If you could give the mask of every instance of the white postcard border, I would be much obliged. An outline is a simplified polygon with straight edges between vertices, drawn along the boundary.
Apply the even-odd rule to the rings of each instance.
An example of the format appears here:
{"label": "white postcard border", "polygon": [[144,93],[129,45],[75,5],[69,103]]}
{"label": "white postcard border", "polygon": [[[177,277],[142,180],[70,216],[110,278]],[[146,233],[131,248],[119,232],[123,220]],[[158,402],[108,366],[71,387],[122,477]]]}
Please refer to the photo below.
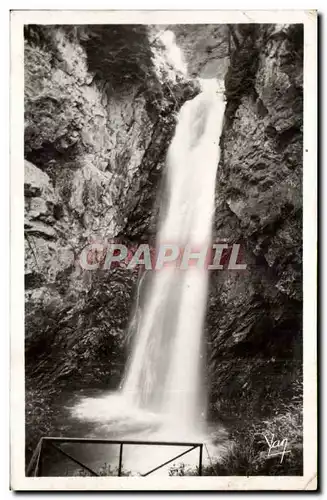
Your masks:
{"label": "white postcard border", "polygon": [[[15,490],[153,490],[314,490],[317,486],[317,302],[317,94],[317,11],[271,11],[111,11],[107,10],[31,11],[11,11],[11,69],[10,116],[11,210],[11,289],[10,293],[11,343],[11,488]],[[304,23],[304,164],[303,187],[303,287],[304,299],[303,322],[304,416],[304,476],[216,477],[169,477],[165,479],[125,477],[67,477],[57,478],[43,477],[35,478],[25,477],[25,428],[24,341],[24,196],[23,188],[24,170],[24,146],[23,141],[24,119],[24,51],[23,24],[88,24],[139,23],[143,24],[202,23]]]}

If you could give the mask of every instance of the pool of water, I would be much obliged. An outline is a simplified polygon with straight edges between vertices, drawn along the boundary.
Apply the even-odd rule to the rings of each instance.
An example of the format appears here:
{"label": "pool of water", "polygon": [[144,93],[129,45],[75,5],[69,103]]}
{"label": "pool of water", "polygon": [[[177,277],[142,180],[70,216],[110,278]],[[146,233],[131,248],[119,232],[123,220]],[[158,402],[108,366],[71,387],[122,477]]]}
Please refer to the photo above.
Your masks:
{"label": "pool of water", "polygon": [[[227,433],[223,425],[218,422],[207,424],[202,432],[190,433],[186,421],[185,426],[176,428],[173,422],[166,422],[162,415],[136,409],[131,407],[116,393],[93,389],[82,390],[73,394],[62,393],[55,403],[56,408],[54,425],[58,437],[71,437],[152,441],[204,442],[202,466],[209,466],[226,453],[229,445]],[[190,447],[145,445],[123,445],[123,475],[143,475],[165,462],[189,449]],[[67,453],[97,473],[103,475],[117,475],[119,459],[119,444],[61,443],[59,446]],[[53,476],[91,475],[84,468],[47,445],[42,462],[42,475]],[[152,473],[158,475],[168,475],[184,469],[185,474],[196,474],[199,461],[199,448],[197,448]]]}

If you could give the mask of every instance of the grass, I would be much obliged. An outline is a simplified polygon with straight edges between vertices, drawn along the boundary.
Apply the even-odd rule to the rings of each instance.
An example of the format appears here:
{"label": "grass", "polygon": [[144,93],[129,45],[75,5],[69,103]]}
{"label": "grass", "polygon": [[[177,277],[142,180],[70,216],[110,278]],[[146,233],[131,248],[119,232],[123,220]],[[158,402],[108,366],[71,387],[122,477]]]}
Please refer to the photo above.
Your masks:
{"label": "grass", "polygon": [[[291,405],[281,413],[263,421],[258,419],[247,423],[247,425],[234,429],[231,434],[232,444],[230,451],[216,466],[219,475],[240,475],[244,476],[257,475],[302,475],[303,471],[302,454],[302,411],[301,406]],[[281,456],[268,456],[269,448],[266,438],[270,441],[282,441],[285,437],[288,442],[286,450],[291,452],[285,455],[281,462]]]}
{"label": "grass", "polygon": [[[118,466],[113,466],[109,463],[105,463],[97,472],[100,476],[118,476]],[[81,476],[85,477],[90,476],[89,472],[82,468],[78,470],[77,470],[74,476]],[[132,472],[122,468],[121,472],[121,476],[133,476]]]}
{"label": "grass", "polygon": [[[303,475],[302,416],[302,408],[301,387],[298,383],[298,392],[290,403],[279,401],[276,405],[274,413],[263,419],[258,416],[254,418],[250,410],[251,418],[243,412],[234,422],[229,424],[229,441],[226,453],[217,460],[211,456],[211,465],[202,467],[202,475],[225,476],[251,476],[260,475],[264,476],[285,475]],[[286,451],[288,452],[281,461],[281,455],[275,456],[268,456],[269,448],[266,437],[268,442],[287,439]],[[169,473],[170,476],[197,475],[199,469],[187,467],[184,463],[171,466]],[[204,457],[206,457],[206,449],[204,449]]]}
{"label": "grass", "polygon": [[26,440],[26,462],[28,463],[39,440],[44,436],[53,435],[55,411],[53,405],[53,398],[58,396],[58,390],[54,388],[48,388],[46,391],[42,389],[26,389],[25,396],[25,418]]}

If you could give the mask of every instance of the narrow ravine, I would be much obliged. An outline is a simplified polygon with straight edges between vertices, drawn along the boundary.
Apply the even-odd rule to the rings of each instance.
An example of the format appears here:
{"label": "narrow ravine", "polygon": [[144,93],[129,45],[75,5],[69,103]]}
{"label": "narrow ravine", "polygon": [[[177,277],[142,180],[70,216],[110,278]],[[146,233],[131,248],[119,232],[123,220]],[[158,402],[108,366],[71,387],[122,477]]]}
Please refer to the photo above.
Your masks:
{"label": "narrow ravine", "polygon": [[[29,25],[24,28],[25,126],[25,340],[26,464],[43,436],[192,440],[206,442],[211,459],[204,452],[205,473],[217,475],[296,475],[302,473],[302,289],[303,25],[244,24],[116,25]],[[166,262],[159,270],[140,266],[130,269],[125,262],[107,269],[96,255],[92,270],[81,265],[83,251],[96,243],[104,251],[111,242],[122,244],[131,252],[145,244]],[[225,252],[222,268],[211,270],[192,265],[181,269],[166,257],[177,248],[183,257],[220,241],[239,246],[242,269],[229,269]],[[124,452],[124,469],[141,474],[165,458],[160,450],[129,449]],[[96,469],[117,466],[117,448],[107,452],[102,447],[73,448],[63,445]],[[291,452],[282,463],[266,461],[264,434],[289,435]],[[80,468],[57,455],[45,460],[45,475],[80,475]],[[190,455],[193,469],[199,458]]]}
{"label": "narrow ravine", "polygon": [[[158,259],[173,244],[182,253],[188,252],[189,258],[177,268],[176,263],[165,263],[162,268],[152,271],[142,309],[135,312],[138,319],[130,362],[128,363],[120,392],[98,399],[83,399],[73,410],[73,415],[81,420],[94,421],[111,426],[114,419],[116,431],[127,426],[132,434],[142,422],[146,430],[149,420],[156,430],[148,438],[184,441],[209,439],[205,419],[207,398],[203,392],[202,377],[203,330],[208,291],[208,272],[205,260],[212,238],[212,218],[214,210],[215,179],[219,158],[219,137],[221,132],[225,107],[222,82],[212,80],[203,82],[203,90],[198,96],[184,104],[179,113],[175,134],[168,152],[166,165],[167,173],[167,206],[161,217],[157,239]],[[194,263],[190,257],[203,254],[203,262]],[[159,451],[150,449],[146,454],[148,458]]]}

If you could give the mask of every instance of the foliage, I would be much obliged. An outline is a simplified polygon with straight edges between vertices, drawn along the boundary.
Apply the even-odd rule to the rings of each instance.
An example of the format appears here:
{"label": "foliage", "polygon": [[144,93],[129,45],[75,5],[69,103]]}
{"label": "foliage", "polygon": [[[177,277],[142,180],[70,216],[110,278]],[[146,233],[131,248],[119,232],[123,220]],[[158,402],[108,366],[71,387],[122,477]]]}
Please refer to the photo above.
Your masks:
{"label": "foliage", "polygon": [[[31,389],[27,388],[25,392],[25,418],[26,440],[26,462],[28,463],[37,444],[41,437],[48,436],[52,434],[54,427],[54,415],[55,411],[53,405],[53,398],[58,396],[58,389],[54,387],[50,387],[45,391],[42,389]],[[28,380],[25,384],[29,385]]]}
{"label": "foliage", "polygon": [[[118,476],[118,466],[113,466],[108,463],[104,463],[101,467],[97,473],[101,476]],[[82,468],[76,471],[75,476],[90,476],[89,472]],[[123,468],[122,468],[121,472],[121,476],[133,476],[132,472]]]}
{"label": "foliage", "polygon": [[120,87],[128,83],[144,82],[148,77],[153,77],[152,52],[148,37],[149,35],[147,25],[87,25],[86,27],[82,26],[77,26],[77,35],[86,52],[88,60],[89,71],[95,74],[98,79],[111,82],[116,87]]}
{"label": "foliage", "polygon": [[169,476],[193,476],[198,475],[198,469],[197,467],[193,468],[195,467],[185,466],[187,465],[183,463],[179,463],[177,464],[173,464],[169,469]]}
{"label": "foliage", "polygon": [[[284,403],[278,413],[265,420],[255,419],[250,421],[245,418],[243,425],[233,430],[231,436],[234,443],[228,455],[224,457],[222,461],[216,465],[218,475],[302,475],[303,471],[302,454],[302,406],[297,404],[292,403],[287,405]],[[287,449],[291,452],[285,455],[281,463],[281,456],[269,457],[268,454],[269,447],[264,436],[270,441],[288,439],[288,444]]]}
{"label": "foliage", "polygon": [[[302,406],[292,403],[288,405],[283,405],[279,413],[266,420],[255,419],[249,420],[245,417],[242,423],[231,430],[231,443],[228,453],[202,468],[202,476],[251,476],[260,475],[264,476],[279,475],[303,475],[302,426]],[[265,436],[270,442],[286,438],[288,442],[286,450],[290,452],[285,454],[281,462],[281,455],[268,457],[269,448]],[[198,468],[186,467],[184,463],[170,467],[169,476],[187,476],[198,475]]]}
{"label": "foliage", "polygon": [[[226,451],[218,458],[210,457],[210,465],[205,465],[202,470],[202,475],[227,476],[240,475],[244,476],[257,475],[303,475],[303,419],[302,366],[295,367],[293,374],[289,373],[290,368],[285,362],[284,367],[279,366],[276,370],[275,375],[270,371],[265,373],[257,366],[250,377],[249,373],[244,373],[248,380],[249,391],[243,385],[243,392],[221,392],[216,404],[217,408],[216,413],[211,413],[210,420],[223,423],[229,433]],[[281,456],[269,457],[268,452],[269,448],[265,436],[269,441],[282,441],[285,437],[288,441],[286,450],[291,452],[285,455],[281,464]],[[180,463],[171,467],[169,474],[178,476],[189,475],[197,475],[197,469],[188,467]],[[230,387],[238,384],[234,377],[232,368],[225,365],[223,369],[226,375]],[[252,378],[258,382],[256,386],[249,383]],[[246,372],[245,365],[241,365],[240,370]],[[204,459],[208,458],[204,448]]]}

